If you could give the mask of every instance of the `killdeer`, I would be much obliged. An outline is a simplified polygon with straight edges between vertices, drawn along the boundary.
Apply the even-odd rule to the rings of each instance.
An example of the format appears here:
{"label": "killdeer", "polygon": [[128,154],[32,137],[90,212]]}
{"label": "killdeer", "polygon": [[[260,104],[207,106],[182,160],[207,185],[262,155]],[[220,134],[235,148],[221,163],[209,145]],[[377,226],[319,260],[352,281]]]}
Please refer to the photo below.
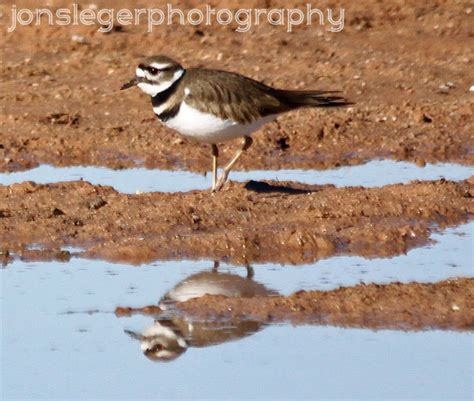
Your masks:
{"label": "killdeer", "polygon": [[278,293],[253,280],[253,271],[252,267],[247,267],[247,278],[238,275],[218,272],[218,264],[215,263],[213,270],[198,273],[188,277],[163,296],[159,303],[160,308],[165,311],[164,316],[160,316],[148,327],[140,333],[129,330],[124,330],[131,338],[140,341],[140,347],[145,356],[154,361],[169,361],[175,359],[181,355],[190,347],[205,347],[239,339],[251,335],[264,327],[264,323],[246,319],[229,322],[224,320],[208,321],[195,321],[184,313],[175,311],[174,304],[203,296],[207,294],[246,298],[255,297],[268,297],[278,295]]}
{"label": "killdeer", "polygon": [[[227,180],[230,171],[240,157],[252,144],[251,134],[265,124],[275,119],[278,114],[304,107],[337,107],[349,104],[344,98],[336,95],[337,91],[311,91],[275,89],[253,79],[231,72],[201,68],[184,69],[181,64],[166,56],[160,55],[147,58],[138,65],[135,78],[122,86],[121,90],[137,86],[151,97],[153,111],[162,123],[190,139],[211,145],[213,177],[212,191],[219,191]],[[221,176],[217,180],[218,144],[236,138],[243,138],[243,143],[235,155],[224,168]]]}

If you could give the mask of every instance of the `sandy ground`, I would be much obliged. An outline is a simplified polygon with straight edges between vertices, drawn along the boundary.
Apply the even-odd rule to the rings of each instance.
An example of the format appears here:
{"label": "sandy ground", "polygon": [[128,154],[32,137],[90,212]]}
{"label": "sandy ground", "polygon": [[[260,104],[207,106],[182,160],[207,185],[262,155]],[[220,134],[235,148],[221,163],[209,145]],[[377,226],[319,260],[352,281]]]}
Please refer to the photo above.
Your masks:
{"label": "sandy ground", "polygon": [[[290,321],[294,324],[327,324],[339,326],[378,329],[386,328],[408,330],[416,330],[432,328],[468,330],[474,329],[474,279],[453,279],[434,284],[411,283],[407,284],[396,283],[384,285],[372,284],[341,288],[329,291],[301,291],[286,297],[282,296],[246,298],[235,298],[208,295],[177,304],[178,315],[185,315],[188,320],[203,321],[226,321],[231,325],[244,320],[256,321],[271,324]],[[132,314],[159,315],[162,309],[152,305],[140,308],[117,307],[116,312],[117,316],[128,316]]]}
{"label": "sandy ground", "polygon": [[[182,168],[204,172],[210,168],[209,147],[191,143],[160,125],[153,115],[148,97],[138,90],[116,93],[121,84],[130,79],[139,60],[145,55],[161,53],[171,55],[187,66],[203,66],[239,72],[281,88],[338,89],[356,103],[352,108],[340,110],[302,110],[284,115],[255,135],[255,145],[236,167],[242,169],[297,168],[327,168],[360,163],[373,158],[390,158],[414,161],[422,165],[426,162],[452,161],[472,164],[474,160],[474,143],[472,117],[474,93],[468,91],[474,83],[472,64],[474,14],[470,1],[431,1],[420,4],[416,1],[376,2],[363,0],[359,2],[341,1],[336,6],[345,8],[345,28],[339,33],[326,32],[329,26],[303,25],[288,34],[285,28],[261,24],[248,33],[236,33],[233,26],[162,26],[147,34],[145,25],[127,26],[107,34],[97,32],[98,26],[36,26],[20,27],[13,33],[0,32],[3,54],[0,67],[2,113],[1,117],[0,170],[11,171],[47,163],[61,166],[87,164],[121,167],[143,165],[153,168]],[[220,7],[289,7],[284,1],[214,3]],[[3,29],[10,25],[10,1],[0,4]],[[100,6],[133,7],[132,2],[95,2]],[[236,145],[232,143],[223,147],[223,160],[228,158]],[[321,1],[316,4],[321,9],[336,7],[331,1]],[[179,6],[190,9],[201,3],[187,0]],[[142,1],[139,6],[159,6],[160,2]],[[38,6],[34,1],[24,1],[21,6]],[[81,38],[82,44],[72,40],[74,34]],[[296,1],[294,5],[304,8],[306,3]],[[57,7],[70,3],[58,0]]]}
{"label": "sandy ground", "polygon": [[[302,110],[284,115],[255,134],[255,144],[237,165],[237,169],[324,168],[357,164],[376,158],[407,160],[423,165],[427,162],[453,162],[474,165],[473,105],[474,93],[468,90],[474,83],[472,68],[474,40],[474,12],[470,1],[412,1],[383,2],[363,1],[342,1],[336,7],[345,7],[345,29],[339,33],[326,32],[327,27],[299,26],[291,33],[266,23],[252,28],[251,33],[235,33],[235,26],[163,26],[148,34],[144,25],[119,27],[108,34],[97,32],[98,26],[24,26],[9,34],[11,0],[0,4],[0,39],[2,55],[0,62],[0,171],[9,172],[48,163],[59,166],[94,165],[122,168],[133,166],[168,169],[210,170],[209,147],[188,142],[156,121],[148,97],[136,90],[117,93],[118,88],[133,76],[135,67],[143,56],[162,53],[180,60],[185,66],[203,66],[239,72],[280,88],[340,89],[355,105],[339,110]],[[0,187],[0,254],[6,263],[12,257],[37,260],[68,259],[71,255],[60,248],[70,244],[86,249],[79,255],[138,264],[158,259],[205,258],[244,263],[259,261],[302,263],[337,254],[372,256],[395,256],[427,242],[431,231],[472,219],[473,178],[463,182],[417,182],[374,189],[309,186],[293,183],[230,183],[223,192],[212,196],[208,191],[123,195],[110,188],[81,182],[40,185],[29,183]],[[431,285],[360,286],[327,293],[299,293],[287,298],[224,301],[235,315],[254,314],[261,320],[296,319],[306,313],[325,323],[371,327],[445,327],[472,328],[472,314],[452,310],[453,302],[463,311],[472,310],[472,281],[463,279]],[[201,316],[225,313],[219,300],[205,298],[182,306]],[[288,7],[284,1],[231,2],[210,5],[225,7]],[[134,7],[130,1],[97,1],[99,7]],[[235,142],[222,146],[222,161],[227,160],[235,148]],[[202,5],[197,1],[179,3],[184,9]],[[335,7],[332,1],[319,1],[318,8]],[[139,6],[161,6],[157,2],[143,0]],[[21,7],[37,7],[37,2],[23,1]],[[408,301],[399,307],[396,302],[405,293]],[[46,250],[27,249],[32,243],[42,245]],[[54,6],[69,6],[69,2],[57,1]],[[377,309],[379,296],[384,309]],[[306,6],[297,0],[292,6]]]}

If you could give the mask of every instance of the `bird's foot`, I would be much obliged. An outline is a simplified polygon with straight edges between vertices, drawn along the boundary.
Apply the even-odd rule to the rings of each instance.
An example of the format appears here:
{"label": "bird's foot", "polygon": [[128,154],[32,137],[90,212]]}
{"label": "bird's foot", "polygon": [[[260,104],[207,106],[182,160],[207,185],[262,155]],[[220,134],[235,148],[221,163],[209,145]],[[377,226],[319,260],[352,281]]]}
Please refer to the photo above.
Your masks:
{"label": "bird's foot", "polygon": [[224,170],[217,181],[216,185],[214,186],[212,190],[213,192],[217,192],[220,191],[228,179],[229,171]]}

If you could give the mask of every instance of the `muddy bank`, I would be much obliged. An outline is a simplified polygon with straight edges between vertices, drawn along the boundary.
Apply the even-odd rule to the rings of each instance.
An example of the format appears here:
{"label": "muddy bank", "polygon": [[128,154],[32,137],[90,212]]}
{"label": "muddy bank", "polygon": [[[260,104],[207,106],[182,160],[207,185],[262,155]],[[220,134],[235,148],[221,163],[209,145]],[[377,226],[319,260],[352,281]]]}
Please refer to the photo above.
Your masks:
{"label": "muddy bank", "polygon": [[[393,4],[365,0],[357,2],[342,1],[337,6],[345,9],[345,28],[339,33],[327,33],[327,27],[300,25],[290,34],[285,28],[264,24],[253,26],[250,33],[235,33],[235,26],[212,25],[199,27],[174,25],[157,27],[151,34],[147,33],[145,23],[135,26],[124,26],[107,34],[97,32],[98,26],[37,26],[19,27],[14,33],[6,34],[12,1],[3,2],[0,9],[4,16],[0,21],[3,59],[0,65],[1,94],[0,171],[9,171],[28,168],[44,163],[63,166],[83,164],[116,167],[144,166],[165,169],[184,168],[194,171],[210,170],[209,148],[192,144],[159,124],[153,114],[147,97],[136,90],[114,93],[133,73],[138,61],[144,55],[162,52],[182,61],[185,66],[203,66],[239,72],[281,88],[341,89],[356,104],[348,110],[303,110],[285,115],[255,134],[255,144],[236,167],[241,169],[324,168],[355,164],[374,158],[391,158],[419,163],[446,161],[474,164],[474,145],[472,117],[473,93],[468,90],[473,83],[471,70],[472,8],[468,1],[452,2],[429,2],[422,5],[406,0]],[[261,4],[250,1],[220,3],[221,7],[254,7],[283,8],[289,5],[283,1],[267,1]],[[103,1],[100,7],[134,7],[134,3]],[[227,161],[236,144],[222,146],[222,162]],[[321,1],[316,5],[322,9],[336,7],[330,1]],[[199,2],[187,1],[185,9],[203,5]],[[36,2],[24,1],[21,7],[38,7]],[[152,1],[142,1],[140,7],[158,5]],[[306,2],[297,1],[292,7],[306,8]],[[57,1],[56,7],[69,6],[69,2]],[[89,3],[79,2],[85,8]]]}
{"label": "muddy bank", "polygon": [[0,187],[0,249],[5,253],[31,255],[28,245],[33,244],[48,249],[57,249],[66,245],[80,246],[86,250],[80,256],[103,258],[107,260],[140,263],[161,259],[203,258],[243,263],[270,261],[284,263],[302,263],[337,254],[347,254],[367,256],[390,256],[407,252],[411,248],[426,243],[431,232],[439,227],[458,224],[469,220],[474,212],[474,179],[459,182],[439,181],[421,182],[368,189],[360,187],[336,188],[330,185],[312,186],[293,183],[265,182],[229,183],[224,191],[213,195],[208,191],[193,191],[185,193],[152,193],[136,195],[120,194],[110,187],[95,186],[85,182],[73,182],[39,185],[30,182]]}
{"label": "muddy bank", "polygon": [[[384,285],[372,284],[341,288],[330,291],[301,291],[288,296],[245,298],[235,298],[207,295],[176,304],[179,312],[196,321],[222,320],[233,322],[244,320],[251,320],[270,324],[289,321],[294,324],[319,324],[361,328],[414,330],[438,328],[443,329],[474,330],[474,279],[460,278],[433,284],[412,283],[408,284],[395,283]],[[127,316],[138,313],[154,316],[162,311],[156,306],[147,306],[142,308],[116,307],[116,316]]]}

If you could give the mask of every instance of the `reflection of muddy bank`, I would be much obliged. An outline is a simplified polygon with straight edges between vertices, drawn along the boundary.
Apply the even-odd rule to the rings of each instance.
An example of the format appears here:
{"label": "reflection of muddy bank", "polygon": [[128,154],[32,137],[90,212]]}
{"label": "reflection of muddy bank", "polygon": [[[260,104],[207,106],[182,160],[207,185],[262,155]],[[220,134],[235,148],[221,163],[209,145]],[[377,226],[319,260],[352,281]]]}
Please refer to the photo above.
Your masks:
{"label": "reflection of muddy bank", "polygon": [[[384,285],[360,285],[328,291],[301,291],[287,297],[281,296],[246,298],[236,298],[206,295],[202,297],[188,300],[177,305],[179,314],[184,314],[197,321],[219,321],[231,324],[243,320],[251,320],[269,324],[278,322],[289,321],[296,324],[318,324],[378,329],[385,328],[408,330],[415,330],[431,328],[466,330],[474,330],[474,279],[453,279],[434,284],[422,284],[416,283],[404,284],[396,283]],[[130,312],[148,314],[147,307]]]}
{"label": "reflection of muddy bank", "polygon": [[208,191],[194,191],[186,193],[154,193],[138,195],[119,194],[110,187],[94,186],[85,182],[77,182],[40,185],[29,183],[0,187],[0,247],[11,252],[21,252],[25,244],[34,243],[50,248],[71,245],[89,246],[83,256],[104,258],[108,260],[141,263],[157,259],[199,258],[224,259],[239,263],[258,261],[273,261],[283,263],[302,263],[339,253],[367,256],[388,256],[403,253],[415,246],[426,243],[435,223],[445,226],[466,221],[474,211],[472,199],[474,181],[470,179],[462,182],[437,181],[388,186],[381,188],[336,188],[332,186],[313,186],[291,183],[272,183],[261,185],[231,183],[223,193],[213,195]]}
{"label": "reflection of muddy bank", "polygon": [[210,272],[203,272],[192,275],[178,284],[161,299],[160,306],[153,306],[142,309],[137,309],[118,307],[115,312],[119,316],[125,316],[135,313],[144,313],[156,315],[156,320],[140,333],[129,330],[124,330],[130,337],[139,341],[141,349],[145,356],[153,360],[160,361],[172,360],[178,357],[190,347],[204,347],[218,344],[242,338],[252,334],[261,329],[263,323],[247,319],[240,319],[231,323],[224,321],[195,321],[184,313],[177,313],[175,307],[178,302],[184,302],[210,294],[228,297],[245,298],[275,296],[275,292],[268,289],[261,284],[253,281],[251,268],[249,268],[247,279],[234,274],[217,272],[217,264],[215,264],[214,270]]}

